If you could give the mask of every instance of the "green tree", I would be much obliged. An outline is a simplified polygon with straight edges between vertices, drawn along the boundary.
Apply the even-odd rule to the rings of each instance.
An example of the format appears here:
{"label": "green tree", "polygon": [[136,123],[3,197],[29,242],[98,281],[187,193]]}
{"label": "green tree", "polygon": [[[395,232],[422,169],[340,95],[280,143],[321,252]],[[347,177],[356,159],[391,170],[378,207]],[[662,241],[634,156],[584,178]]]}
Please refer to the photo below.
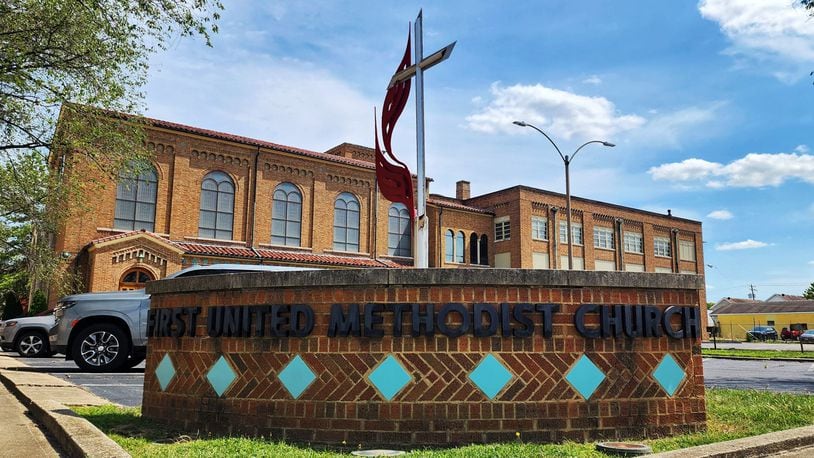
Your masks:
{"label": "green tree", "polygon": [[[180,37],[200,36],[208,46],[222,8],[221,0],[5,0],[0,3],[0,228],[14,230],[27,225],[27,236],[14,245],[14,256],[25,258],[30,294],[43,281],[53,281],[61,260],[52,250],[50,237],[65,217],[66,201],[76,202],[108,178],[115,178],[124,167],[148,157],[139,118],[115,114],[140,112],[149,56],[164,49]],[[75,160],[88,164],[93,169],[77,180],[70,172]]]}
{"label": "green tree", "polygon": [[807,299],[814,300],[814,282],[812,282],[810,286],[803,292],[803,297]]}
{"label": "green tree", "polygon": [[45,311],[48,309],[47,299],[45,295],[42,291],[38,290],[33,294],[33,299],[29,306],[28,315],[33,316]]}

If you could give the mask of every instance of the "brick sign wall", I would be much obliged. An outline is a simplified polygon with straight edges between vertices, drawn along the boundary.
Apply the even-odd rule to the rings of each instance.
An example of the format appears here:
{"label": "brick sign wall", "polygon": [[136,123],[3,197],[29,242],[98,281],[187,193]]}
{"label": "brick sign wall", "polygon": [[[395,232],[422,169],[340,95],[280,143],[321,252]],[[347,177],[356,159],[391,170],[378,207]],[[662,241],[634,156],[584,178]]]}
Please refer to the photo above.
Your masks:
{"label": "brick sign wall", "polygon": [[194,431],[202,430],[220,434],[244,434],[338,446],[448,445],[516,440],[551,441],[662,436],[705,428],[703,373],[700,352],[698,294],[702,278],[693,275],[476,269],[466,270],[405,270],[320,271],[242,274],[160,281],[147,288],[152,295],[143,415]]}

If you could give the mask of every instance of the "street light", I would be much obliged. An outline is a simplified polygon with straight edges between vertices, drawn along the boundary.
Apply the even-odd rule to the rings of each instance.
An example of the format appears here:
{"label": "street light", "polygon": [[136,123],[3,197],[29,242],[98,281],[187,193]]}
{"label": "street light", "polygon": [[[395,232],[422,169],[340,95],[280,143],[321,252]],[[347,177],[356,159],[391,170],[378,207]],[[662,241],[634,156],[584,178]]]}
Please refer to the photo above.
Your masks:
{"label": "street light", "polygon": [[566,207],[567,229],[568,257],[568,266],[569,270],[573,270],[573,258],[572,241],[573,235],[571,221],[571,205],[569,168],[570,164],[579,151],[584,147],[593,143],[598,143],[608,147],[614,147],[615,144],[605,141],[595,140],[589,141],[579,146],[571,156],[563,155],[557,145],[545,132],[533,125],[522,121],[514,121],[513,124],[522,127],[530,127],[542,134],[554,147],[563,161],[565,168],[566,194]]}

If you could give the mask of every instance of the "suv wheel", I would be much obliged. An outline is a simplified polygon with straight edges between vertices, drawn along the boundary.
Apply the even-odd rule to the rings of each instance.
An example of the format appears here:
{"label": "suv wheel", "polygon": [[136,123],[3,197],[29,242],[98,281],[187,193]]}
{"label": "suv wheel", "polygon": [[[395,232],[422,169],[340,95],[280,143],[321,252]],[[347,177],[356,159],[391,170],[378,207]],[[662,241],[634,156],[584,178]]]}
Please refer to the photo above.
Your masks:
{"label": "suv wheel", "polygon": [[72,351],[73,359],[81,369],[93,372],[104,372],[115,371],[122,367],[128,358],[130,350],[129,340],[118,325],[101,323],[89,326],[81,331],[74,342]]}
{"label": "suv wheel", "polygon": [[22,334],[17,340],[16,349],[19,354],[24,357],[36,357],[43,356],[49,353],[49,347],[47,339],[43,337],[42,333],[35,331],[29,331]]}

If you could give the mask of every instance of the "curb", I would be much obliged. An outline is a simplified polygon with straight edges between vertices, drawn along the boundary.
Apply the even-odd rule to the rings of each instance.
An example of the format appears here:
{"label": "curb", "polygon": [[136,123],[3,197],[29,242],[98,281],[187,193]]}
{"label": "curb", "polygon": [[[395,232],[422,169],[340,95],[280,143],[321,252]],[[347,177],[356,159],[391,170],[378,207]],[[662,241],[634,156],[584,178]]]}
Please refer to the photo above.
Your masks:
{"label": "curb", "polygon": [[814,425],[739,439],[654,454],[648,456],[654,458],[740,458],[764,456],[770,456],[777,453],[814,445]]}
{"label": "curb", "polygon": [[705,355],[702,353],[702,358],[721,359],[740,360],[763,361],[772,361],[795,362],[814,362],[814,358],[794,358],[774,357],[770,358],[764,357],[754,357],[736,356],[714,355]]}
{"label": "curb", "polygon": [[35,400],[29,396],[12,381],[0,373],[0,381],[29,411],[34,419],[48,430],[62,447],[68,456],[125,458],[132,456],[106,435],[87,420],[79,416],[68,407],[56,401],[50,400]]}

